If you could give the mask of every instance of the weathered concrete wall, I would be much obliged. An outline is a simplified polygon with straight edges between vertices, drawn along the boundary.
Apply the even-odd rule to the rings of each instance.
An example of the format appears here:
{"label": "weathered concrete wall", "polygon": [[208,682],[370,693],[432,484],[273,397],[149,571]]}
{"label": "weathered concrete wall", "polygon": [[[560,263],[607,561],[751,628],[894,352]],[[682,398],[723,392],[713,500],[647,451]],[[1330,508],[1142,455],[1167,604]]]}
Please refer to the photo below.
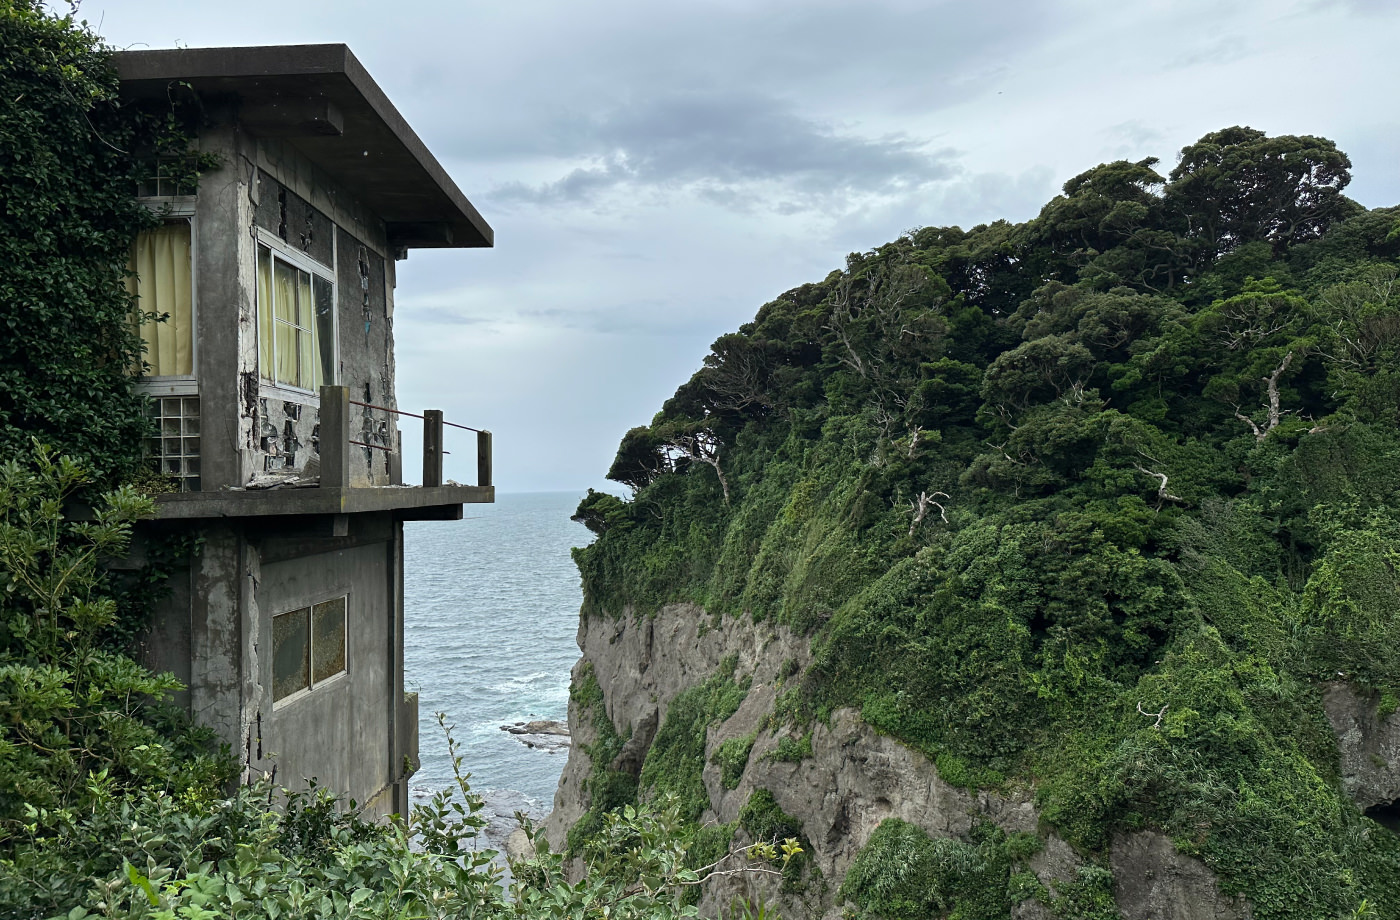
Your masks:
{"label": "weathered concrete wall", "polygon": [[[393,263],[342,228],[337,230],[337,322],[339,330],[339,382],[349,388],[352,400],[396,409],[392,296],[388,282],[389,268]],[[396,416],[387,412],[352,406],[361,421],[358,430],[352,425],[352,439],[386,448],[398,447]],[[391,480],[390,453],[368,447],[356,447],[351,454],[351,484],[389,484]]]}
{"label": "weathered concrete wall", "polygon": [[[339,527],[330,517],[257,519],[199,525],[202,545],[188,567],[174,572],[172,593],[159,606],[148,631],[139,644],[142,660],[153,669],[172,672],[189,686],[180,699],[198,720],[214,729],[244,765],[243,778],[275,771],[279,783],[296,790],[314,776],[322,787],[355,799],[373,815],[404,811],[408,804],[404,757],[413,741],[414,715],[403,708],[402,524],[386,511],[349,516]],[[273,616],[341,596],[347,596],[347,672],[277,705],[273,700]]]}
{"label": "weathered concrete wall", "polygon": [[[275,760],[279,782],[295,790],[314,777],[322,787],[356,798],[362,805],[384,795],[401,771],[394,770],[395,686],[402,684],[396,660],[393,560],[397,555],[391,524],[384,520],[350,540],[367,540],[379,534],[386,539],[308,555],[284,556],[307,548],[262,541],[260,575],[255,592],[256,609],[249,627],[257,657],[257,681],[245,706],[254,713],[254,722],[261,725],[261,759],[254,750],[254,768],[268,770]],[[272,619],[275,615],[342,595],[348,595],[347,672],[299,696],[274,705],[272,694]]]}
{"label": "weathered concrete wall", "polygon": [[[336,282],[336,343],[337,353],[335,383],[349,387],[353,400],[396,409],[393,345],[393,261],[387,258],[383,223],[363,209],[348,191],[339,187],[292,148],[274,141],[260,140],[249,168],[253,224],[325,267],[325,275]],[[302,470],[319,457],[319,401],[314,395],[266,383],[259,372],[246,378],[257,390],[257,400],[244,411],[251,412],[258,434],[250,446],[247,475],[265,471]],[[359,447],[351,452],[350,483],[357,486],[394,484],[399,476],[391,451],[398,448],[397,416],[387,411],[354,406],[361,423],[351,431],[352,439],[378,447]],[[248,330],[256,357],[256,321]]]}
{"label": "weathered concrete wall", "polygon": [[203,490],[213,490],[245,483],[246,452],[256,430],[249,412],[245,376],[250,360],[256,369],[255,248],[247,230],[253,220],[247,169],[242,169],[247,138],[241,134],[227,109],[210,112],[211,124],[202,130],[197,142],[202,151],[217,156],[222,166],[201,178],[193,223],[197,366],[201,419],[200,459]]}

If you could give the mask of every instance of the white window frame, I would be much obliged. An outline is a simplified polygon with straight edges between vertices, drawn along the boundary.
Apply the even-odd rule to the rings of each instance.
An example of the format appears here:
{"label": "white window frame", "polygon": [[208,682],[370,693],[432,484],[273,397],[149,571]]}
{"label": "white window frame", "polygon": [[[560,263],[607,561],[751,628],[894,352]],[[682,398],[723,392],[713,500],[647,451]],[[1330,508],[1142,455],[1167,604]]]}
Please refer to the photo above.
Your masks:
{"label": "white window frame", "polygon": [[[335,264],[338,260],[334,237],[332,237],[332,265],[327,265],[292,247],[275,234],[260,227],[255,230],[254,275],[256,279],[258,245],[269,247],[274,258],[330,283],[332,302],[331,342],[333,379],[323,381],[323,385],[334,385],[339,376],[339,316],[338,278]],[[318,392],[278,381],[261,363],[261,312],[255,302],[255,324],[259,354],[259,376],[262,387],[290,397],[290,401],[307,402],[306,397],[319,398]],[[273,353],[272,362],[275,369],[276,355],[275,309],[268,312],[274,325],[270,338]],[[254,285],[256,298],[256,280]]]}
{"label": "white window frame", "polygon": [[[324,597],[320,600],[292,607],[273,617],[296,612],[305,609],[308,614],[307,640],[308,672],[308,685],[272,703],[274,712],[349,678],[351,668],[350,641],[350,595],[348,591]],[[316,606],[338,600],[344,600],[344,668],[320,682],[315,680],[314,631]],[[272,677],[268,684],[269,690],[275,695],[276,648],[274,639],[271,659]]]}
{"label": "white window frame", "polygon": [[138,202],[166,221],[186,220],[190,227],[191,283],[191,362],[193,373],[188,375],[141,376],[137,378],[138,389],[150,396],[180,396],[197,395],[199,367],[199,278],[198,263],[199,241],[198,222],[195,218],[195,196],[137,198]]}

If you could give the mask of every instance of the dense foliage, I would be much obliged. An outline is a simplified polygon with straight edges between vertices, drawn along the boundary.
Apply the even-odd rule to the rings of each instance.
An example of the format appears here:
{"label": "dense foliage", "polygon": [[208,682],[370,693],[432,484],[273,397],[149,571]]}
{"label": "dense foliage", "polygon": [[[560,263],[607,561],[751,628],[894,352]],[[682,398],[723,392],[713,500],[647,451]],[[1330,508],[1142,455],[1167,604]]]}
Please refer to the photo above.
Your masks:
{"label": "dense foliage", "polygon": [[801,681],[806,719],[852,705],[874,726],[929,754],[950,782],[993,787],[1013,778],[1034,780],[1046,821],[1085,852],[1103,852],[1115,828],[1159,827],[1217,872],[1227,892],[1247,894],[1261,919],[1349,915],[1364,900],[1382,916],[1400,916],[1400,837],[1360,814],[1338,785],[1337,749],[1320,704],[1322,682],[1346,679],[1390,712],[1400,699],[1400,286],[1400,209],[1368,210],[1343,196],[1351,164],[1331,141],[1233,127],[1190,144],[1167,176],[1150,160],[1102,164],[1070,180],[1032,221],[915,230],[762,307],[754,321],[718,339],[704,364],[648,425],[627,432],[609,476],[633,489],[629,500],[591,492],[577,514],[600,538],[577,553],[588,616],[643,615],[669,601],[696,601],[712,613],[772,618],[814,635],[815,663]]}
{"label": "dense foliage", "polygon": [[128,318],[133,305],[123,278],[134,236],[157,219],[133,199],[140,150],[155,151],[158,138],[170,137],[166,123],[121,107],[106,52],[91,34],[68,19],[48,15],[36,0],[0,0],[0,213],[4,214],[0,240],[0,439],[0,456],[25,454],[34,435],[93,470],[99,483],[110,486],[138,471],[147,422],[130,370],[140,355],[140,340]]}

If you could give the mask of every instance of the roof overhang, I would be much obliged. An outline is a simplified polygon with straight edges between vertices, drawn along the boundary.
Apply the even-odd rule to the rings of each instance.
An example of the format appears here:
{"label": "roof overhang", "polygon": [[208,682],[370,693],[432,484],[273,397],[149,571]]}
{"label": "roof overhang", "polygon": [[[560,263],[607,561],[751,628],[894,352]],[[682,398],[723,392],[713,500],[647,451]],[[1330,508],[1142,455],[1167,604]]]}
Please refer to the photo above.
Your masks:
{"label": "roof overhang", "polygon": [[227,97],[237,100],[240,122],[252,133],[286,140],[385,221],[391,246],[409,248],[492,247],[495,234],[345,44],[275,46],[124,51],[113,55],[124,97],[135,100],[167,98],[172,80],[188,84],[201,98]]}

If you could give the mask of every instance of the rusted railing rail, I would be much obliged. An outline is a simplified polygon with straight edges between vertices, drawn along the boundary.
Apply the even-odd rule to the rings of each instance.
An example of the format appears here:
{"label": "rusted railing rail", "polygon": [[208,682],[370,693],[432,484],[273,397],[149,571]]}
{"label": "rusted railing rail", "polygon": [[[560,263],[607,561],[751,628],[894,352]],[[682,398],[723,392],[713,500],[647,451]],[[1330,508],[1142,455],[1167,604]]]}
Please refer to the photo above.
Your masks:
{"label": "rusted railing rail", "polygon": [[350,439],[350,405],[423,419],[423,486],[440,486],[443,482],[443,458],[448,453],[444,448],[443,427],[452,427],[477,433],[477,477],[479,486],[488,487],[492,485],[492,435],[489,431],[443,420],[441,410],[429,409],[420,414],[349,399],[349,388],[341,386],[325,386],[321,388],[320,439],[321,465],[321,485],[331,487],[345,487],[349,485],[349,446],[353,445],[393,453],[399,452],[394,448]]}

